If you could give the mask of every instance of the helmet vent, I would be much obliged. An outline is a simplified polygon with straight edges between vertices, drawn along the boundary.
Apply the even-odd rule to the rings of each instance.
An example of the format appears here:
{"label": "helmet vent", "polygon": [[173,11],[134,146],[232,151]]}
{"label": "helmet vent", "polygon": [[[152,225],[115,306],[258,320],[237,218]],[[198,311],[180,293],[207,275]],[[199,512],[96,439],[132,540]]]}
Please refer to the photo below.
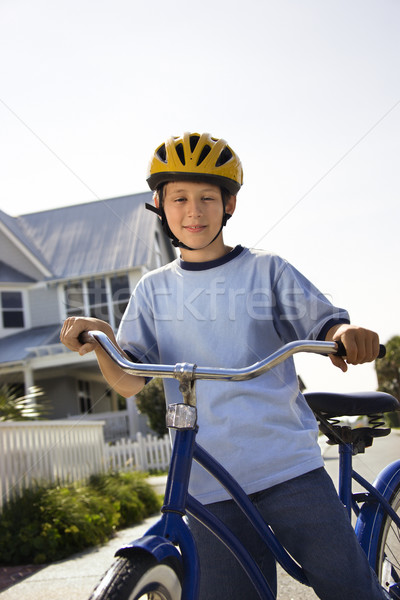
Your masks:
{"label": "helmet vent", "polygon": [[191,135],[190,138],[190,149],[192,153],[193,153],[195,149],[200,138],[200,136],[198,135]]}
{"label": "helmet vent", "polygon": [[157,156],[162,162],[167,163],[166,151],[166,147],[164,143],[157,151]]}
{"label": "helmet vent", "polygon": [[219,156],[217,160],[216,165],[218,167],[223,165],[227,163],[233,156],[232,151],[226,146],[222,151]]}
{"label": "helmet vent", "polygon": [[200,154],[199,158],[197,162],[197,166],[201,164],[205,159],[210,152],[211,151],[211,147],[210,146],[206,144],[203,148]]}
{"label": "helmet vent", "polygon": [[183,145],[184,144],[180,143],[175,147],[178,156],[182,164],[185,165],[185,158]]}

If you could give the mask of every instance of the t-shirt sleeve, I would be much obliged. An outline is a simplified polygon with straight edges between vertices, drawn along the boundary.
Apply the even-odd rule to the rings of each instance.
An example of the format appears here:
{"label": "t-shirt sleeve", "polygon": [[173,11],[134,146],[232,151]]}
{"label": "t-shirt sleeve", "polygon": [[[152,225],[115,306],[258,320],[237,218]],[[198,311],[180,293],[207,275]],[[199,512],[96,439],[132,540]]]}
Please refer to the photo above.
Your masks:
{"label": "t-shirt sleeve", "polygon": [[156,327],[151,304],[148,300],[150,295],[146,293],[145,285],[141,280],[133,292],[118,329],[117,336],[117,341],[120,347],[136,362],[144,363],[159,364],[159,354],[156,336]]}
{"label": "t-shirt sleeve", "polygon": [[312,283],[290,264],[284,261],[281,266],[274,283],[274,296],[275,300],[274,315],[274,322],[278,333],[285,343],[295,340],[308,339],[324,339],[330,328],[336,324],[351,322],[347,311],[332,304],[327,297],[316,288]]}

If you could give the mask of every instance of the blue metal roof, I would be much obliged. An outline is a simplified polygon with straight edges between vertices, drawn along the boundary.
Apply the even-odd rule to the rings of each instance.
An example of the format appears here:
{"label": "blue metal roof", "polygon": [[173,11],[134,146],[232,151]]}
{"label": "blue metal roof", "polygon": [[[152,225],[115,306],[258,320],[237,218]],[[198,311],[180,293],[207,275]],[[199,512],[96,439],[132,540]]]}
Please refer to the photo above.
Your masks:
{"label": "blue metal roof", "polygon": [[17,333],[0,339],[0,363],[10,363],[21,362],[33,354],[29,349],[44,345],[43,346],[55,344],[59,343],[60,325],[53,325],[34,328]]}
{"label": "blue metal roof", "polygon": [[26,235],[23,230],[23,223],[21,217],[12,217],[0,210],[0,220],[18,241],[22,243],[33,256],[48,269],[46,262],[38,247],[36,246],[35,242]]}
{"label": "blue metal roof", "polygon": [[145,208],[145,202],[151,202],[152,192],[138,194],[103,200],[24,215],[14,218],[1,212],[0,217],[3,222],[52,274],[52,279],[76,278],[126,269],[131,267],[149,264],[153,247],[155,231],[160,228],[159,220]]}

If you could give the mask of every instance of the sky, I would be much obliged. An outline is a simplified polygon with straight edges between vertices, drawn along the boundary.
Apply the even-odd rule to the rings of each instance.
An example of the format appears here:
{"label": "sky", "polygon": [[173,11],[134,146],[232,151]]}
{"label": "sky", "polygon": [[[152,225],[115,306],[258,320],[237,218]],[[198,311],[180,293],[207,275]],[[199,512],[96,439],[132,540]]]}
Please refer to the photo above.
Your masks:
{"label": "sky", "polygon": [[[353,322],[378,331],[383,342],[400,333],[399,311],[400,91],[400,2],[394,0],[206,0],[196,3],[189,0],[34,0],[0,0],[0,209],[13,216],[146,191],[146,169],[153,150],[168,137],[185,131],[206,132],[225,138],[242,159],[245,183],[239,194],[236,212],[226,228],[225,242],[270,250],[286,258],[316,284],[336,305],[348,308]],[[308,389],[351,391],[377,388],[373,365],[353,367],[344,375],[330,365],[329,359],[307,355],[296,362]]]}

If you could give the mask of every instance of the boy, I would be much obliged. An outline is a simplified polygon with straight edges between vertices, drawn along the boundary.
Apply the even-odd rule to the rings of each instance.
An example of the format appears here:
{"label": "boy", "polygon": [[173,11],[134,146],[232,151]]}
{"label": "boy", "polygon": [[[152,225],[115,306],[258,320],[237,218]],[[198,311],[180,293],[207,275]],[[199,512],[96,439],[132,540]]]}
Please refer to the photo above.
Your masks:
{"label": "boy", "polygon": [[[158,214],[173,244],[181,249],[179,259],[143,277],[133,293],[118,332],[117,342],[125,353],[139,362],[173,364],[182,361],[218,367],[244,367],[269,355],[285,343],[297,339],[341,340],[346,348],[347,358],[331,357],[333,364],[345,371],[348,363],[357,364],[374,360],[378,353],[379,341],[376,333],[349,324],[348,312],[334,306],[307,280],[283,259],[262,251],[228,247],[224,244],[222,229],[235,210],[237,194],[242,184],[242,167],[238,157],[224,140],[201,134],[187,134],[171,139],[157,148],[151,162],[147,181],[154,192],[155,207],[149,207]],[[372,600],[386,598],[356,539],[344,509],[325,470],[317,442],[318,428],[313,415],[299,390],[293,361],[289,360],[259,378],[244,382],[198,382],[198,442],[233,473],[287,549],[303,567],[317,595],[324,600]],[[228,551],[199,524],[190,519],[190,525],[197,541],[202,571],[201,600],[254,598],[254,588]],[[245,540],[271,585],[276,590],[275,559],[263,548],[257,533],[246,524],[239,509],[211,477],[193,464],[190,493],[226,521],[232,531]],[[80,345],[77,338],[80,332],[89,329],[100,329],[116,342],[110,325],[96,319],[70,318],[64,324],[60,338],[66,346],[83,354],[94,349],[105,379],[121,394],[127,397],[138,393],[145,383],[143,378],[124,374],[95,343]],[[176,380],[164,380],[167,403],[173,403],[180,397]]]}

